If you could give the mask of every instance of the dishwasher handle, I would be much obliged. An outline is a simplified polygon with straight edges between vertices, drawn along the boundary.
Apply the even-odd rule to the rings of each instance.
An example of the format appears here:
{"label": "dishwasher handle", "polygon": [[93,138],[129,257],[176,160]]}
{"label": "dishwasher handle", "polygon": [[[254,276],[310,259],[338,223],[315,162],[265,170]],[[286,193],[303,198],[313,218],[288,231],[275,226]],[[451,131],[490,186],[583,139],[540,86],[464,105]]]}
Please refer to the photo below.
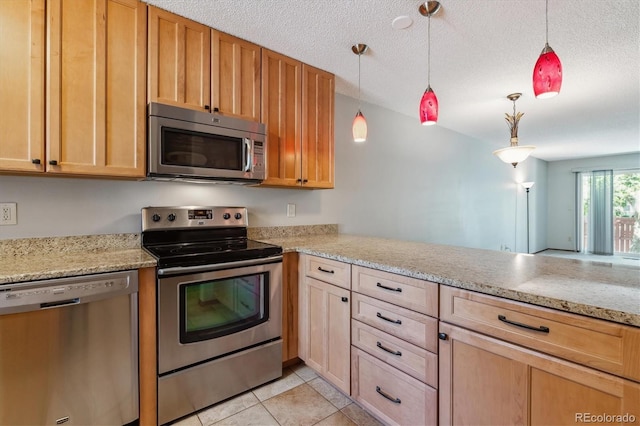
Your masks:
{"label": "dishwasher handle", "polygon": [[71,277],[37,281],[7,284],[0,286],[0,315],[28,312],[44,309],[61,308],[116,297],[121,295],[134,293],[138,291],[138,276],[137,271],[131,270]]}
{"label": "dishwasher handle", "polygon": [[65,301],[51,302],[40,303],[40,308],[43,309],[59,307],[76,304],[80,304],[80,298],[72,298],[74,299],[63,300]]}

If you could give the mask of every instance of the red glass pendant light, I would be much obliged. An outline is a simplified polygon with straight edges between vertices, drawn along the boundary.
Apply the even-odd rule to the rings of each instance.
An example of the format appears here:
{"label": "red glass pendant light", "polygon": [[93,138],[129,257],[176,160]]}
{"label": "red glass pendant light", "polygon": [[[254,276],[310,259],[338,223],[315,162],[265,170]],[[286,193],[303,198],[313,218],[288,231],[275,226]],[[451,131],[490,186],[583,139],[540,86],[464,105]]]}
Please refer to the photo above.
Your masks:
{"label": "red glass pendant light", "polygon": [[439,110],[437,97],[430,85],[430,24],[431,16],[435,15],[441,8],[439,1],[428,1],[419,6],[419,13],[428,18],[428,86],[421,99],[419,107],[419,111],[420,121],[422,125],[432,125],[437,123]]}
{"label": "red glass pendant light", "polygon": [[425,91],[421,99],[420,106],[420,120],[422,125],[432,125],[437,123],[438,117],[438,100],[436,95],[434,91],[429,86]]}
{"label": "red glass pendant light", "polygon": [[560,91],[562,83],[562,66],[559,58],[552,48],[548,45],[548,0],[546,2],[546,43],[535,65],[533,72],[533,88],[535,97],[540,99],[549,98],[557,95]]}

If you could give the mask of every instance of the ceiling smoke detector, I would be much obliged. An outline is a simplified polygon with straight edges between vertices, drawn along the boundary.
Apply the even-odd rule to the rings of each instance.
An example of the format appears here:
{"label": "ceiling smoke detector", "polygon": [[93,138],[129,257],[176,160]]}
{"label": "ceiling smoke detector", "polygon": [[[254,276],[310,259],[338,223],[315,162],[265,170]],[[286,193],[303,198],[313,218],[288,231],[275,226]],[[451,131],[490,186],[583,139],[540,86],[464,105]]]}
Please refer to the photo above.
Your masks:
{"label": "ceiling smoke detector", "polygon": [[408,16],[406,16],[402,15],[404,16],[399,16],[395,18],[392,22],[392,28],[396,30],[402,30],[407,28],[411,26],[413,22],[413,20]]}

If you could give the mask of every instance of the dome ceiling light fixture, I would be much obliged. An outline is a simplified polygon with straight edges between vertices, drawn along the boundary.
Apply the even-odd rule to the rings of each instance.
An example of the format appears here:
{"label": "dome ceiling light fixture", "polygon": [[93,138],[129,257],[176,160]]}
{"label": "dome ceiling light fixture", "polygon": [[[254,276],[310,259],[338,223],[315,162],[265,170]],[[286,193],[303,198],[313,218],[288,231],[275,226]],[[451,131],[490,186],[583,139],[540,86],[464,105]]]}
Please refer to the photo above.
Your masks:
{"label": "dome ceiling light fixture", "polygon": [[518,146],[518,136],[517,136],[519,121],[524,114],[520,112],[516,112],[515,102],[521,97],[522,93],[514,93],[507,96],[508,99],[513,102],[513,115],[505,114],[505,119],[510,130],[511,135],[510,140],[510,147],[505,148],[494,151],[493,154],[499,157],[503,162],[512,164],[515,169],[517,164],[525,160],[536,147],[530,145],[524,146]]}
{"label": "dome ceiling light fixture", "polygon": [[431,125],[436,124],[438,117],[438,100],[435,93],[430,86],[430,37],[431,17],[439,12],[441,8],[441,4],[437,1],[427,1],[420,5],[418,10],[420,14],[428,18],[428,73],[427,77],[428,83],[427,87],[420,101],[419,110],[420,121],[422,125]]}
{"label": "dome ceiling light fixture", "polygon": [[552,48],[548,45],[548,0],[546,0],[546,7],[545,11],[546,23],[546,32],[545,45],[535,65],[533,72],[533,89],[536,98],[541,99],[551,98],[557,95],[560,91],[562,83],[562,65],[559,58]]}
{"label": "dome ceiling light fixture", "polygon": [[360,68],[361,55],[368,51],[368,46],[365,44],[354,44],[351,49],[354,54],[358,55],[358,111],[354,119],[352,126],[353,141],[360,143],[365,142],[367,137],[367,124],[364,116],[361,111],[360,79],[361,75]]}

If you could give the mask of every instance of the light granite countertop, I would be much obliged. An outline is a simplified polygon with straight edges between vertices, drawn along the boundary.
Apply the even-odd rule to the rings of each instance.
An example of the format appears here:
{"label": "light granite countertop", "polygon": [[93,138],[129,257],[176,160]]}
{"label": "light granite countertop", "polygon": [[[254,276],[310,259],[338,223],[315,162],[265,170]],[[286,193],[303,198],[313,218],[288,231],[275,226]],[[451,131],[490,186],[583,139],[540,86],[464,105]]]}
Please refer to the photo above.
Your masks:
{"label": "light granite countertop", "polygon": [[156,260],[141,248],[139,234],[111,234],[84,236],[33,238],[10,240],[0,240],[0,285],[4,284],[92,274],[99,273],[136,269],[156,266]]}
{"label": "light granite countertop", "polygon": [[632,267],[595,262],[441,245],[339,234],[297,237],[267,238],[263,241],[283,246],[284,251],[296,251],[381,270],[523,302],[640,327],[640,269]]}
{"label": "light granite countertop", "polygon": [[[334,224],[306,227],[277,227],[249,229],[249,237],[282,246],[285,251],[296,251],[399,274],[542,306],[640,327],[640,268],[585,261],[396,240],[340,234]],[[156,260],[140,247],[140,234],[115,234],[108,235],[0,240],[0,284],[91,274],[156,266]]]}

